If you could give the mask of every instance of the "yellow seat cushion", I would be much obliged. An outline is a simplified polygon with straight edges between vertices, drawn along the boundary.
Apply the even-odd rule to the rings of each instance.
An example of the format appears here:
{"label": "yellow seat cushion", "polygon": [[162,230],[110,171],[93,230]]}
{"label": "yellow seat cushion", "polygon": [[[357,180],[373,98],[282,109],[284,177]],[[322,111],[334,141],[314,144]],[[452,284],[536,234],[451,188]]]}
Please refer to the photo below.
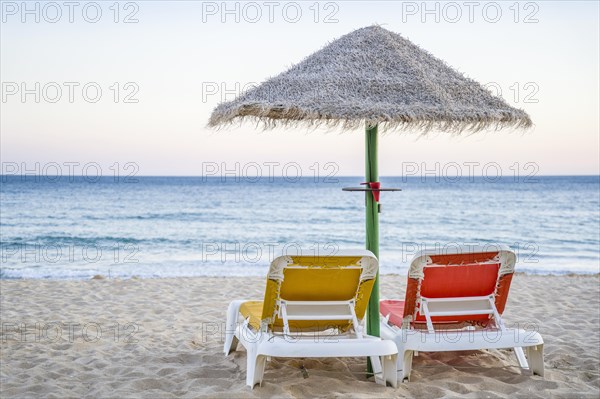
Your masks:
{"label": "yellow seat cushion", "polygon": [[242,315],[245,319],[249,318],[249,325],[253,328],[257,330],[259,329],[261,320],[261,316],[263,311],[263,301],[247,301],[242,303],[239,310]]}
{"label": "yellow seat cushion", "polygon": [[[254,329],[260,329],[262,321],[271,331],[283,329],[283,321],[276,314],[276,304],[278,300],[297,301],[339,301],[356,300],[355,311],[359,320],[364,317],[373,284],[375,279],[361,280],[362,270],[358,265],[361,257],[301,257],[293,257],[293,263],[284,268],[282,276],[267,277],[264,301],[245,301],[240,307],[240,313],[245,319],[249,319],[249,325]],[[351,326],[351,320],[291,320],[289,326],[292,331],[316,331],[337,328],[343,331]]]}

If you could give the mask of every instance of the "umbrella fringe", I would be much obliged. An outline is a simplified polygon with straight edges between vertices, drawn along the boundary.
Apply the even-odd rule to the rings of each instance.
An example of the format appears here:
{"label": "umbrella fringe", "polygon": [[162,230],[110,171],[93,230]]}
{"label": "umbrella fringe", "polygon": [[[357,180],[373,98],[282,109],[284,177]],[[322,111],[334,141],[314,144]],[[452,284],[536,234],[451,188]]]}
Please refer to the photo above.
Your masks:
{"label": "umbrella fringe", "polygon": [[280,127],[291,128],[302,128],[310,130],[323,129],[331,131],[338,130],[345,131],[364,130],[365,126],[378,125],[381,133],[412,133],[417,132],[422,135],[426,135],[432,132],[445,132],[455,135],[476,133],[485,130],[498,131],[505,128],[526,129],[533,127],[533,123],[525,113],[522,117],[513,116],[500,118],[494,117],[485,117],[478,119],[471,117],[458,118],[449,116],[445,118],[435,119],[425,115],[411,118],[405,117],[401,120],[394,120],[390,118],[354,119],[347,119],[325,118],[316,111],[312,114],[304,113],[279,113],[279,117],[274,118],[270,109],[259,113],[255,111],[251,114],[241,115],[237,112],[233,112],[228,115],[219,115],[215,112],[206,127],[220,129],[234,126],[239,127],[246,121],[253,123],[257,129],[270,130]]}

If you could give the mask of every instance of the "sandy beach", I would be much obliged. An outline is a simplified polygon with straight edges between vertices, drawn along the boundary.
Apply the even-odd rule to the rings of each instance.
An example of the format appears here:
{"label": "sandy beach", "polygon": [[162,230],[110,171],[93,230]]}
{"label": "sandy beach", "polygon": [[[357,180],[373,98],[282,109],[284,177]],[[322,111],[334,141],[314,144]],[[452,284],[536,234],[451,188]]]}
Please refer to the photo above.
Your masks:
{"label": "sandy beach", "polygon": [[[365,359],[273,359],[267,365],[263,385],[252,390],[245,386],[245,353],[242,349],[227,357],[223,356],[221,331],[228,302],[233,298],[261,298],[264,282],[263,278],[198,278],[65,281],[36,280],[0,281],[2,328],[0,394],[3,398],[16,397],[316,397],[466,397],[470,398],[549,397],[598,398],[600,391],[600,293],[599,276],[533,276],[518,274],[514,280],[505,315],[508,325],[532,323],[544,337],[546,374],[544,379],[521,372],[512,353],[507,351],[453,352],[432,354],[422,353],[414,360],[412,381],[395,389],[377,385],[364,377]],[[404,297],[405,278],[401,276],[386,275],[382,277],[381,298]],[[308,372],[308,379],[300,369],[303,364]]]}

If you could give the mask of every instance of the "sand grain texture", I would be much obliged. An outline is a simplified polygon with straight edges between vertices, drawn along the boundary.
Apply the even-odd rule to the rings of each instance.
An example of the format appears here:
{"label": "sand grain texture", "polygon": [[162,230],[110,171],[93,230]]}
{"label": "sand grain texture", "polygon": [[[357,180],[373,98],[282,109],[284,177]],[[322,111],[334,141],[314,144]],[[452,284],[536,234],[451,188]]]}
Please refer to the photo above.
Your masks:
{"label": "sand grain texture", "polygon": [[[546,375],[544,379],[521,372],[512,353],[507,351],[452,352],[432,354],[422,353],[414,359],[412,381],[395,389],[382,387],[364,378],[364,359],[274,359],[267,364],[263,385],[252,390],[245,386],[246,357],[243,348],[226,358],[222,353],[222,339],[220,335],[228,302],[233,298],[261,298],[265,280],[261,278],[199,278],[68,281],[29,280],[0,282],[2,333],[0,360],[0,394],[1,398],[20,397],[222,397],[427,397],[502,398],[517,397],[538,398],[559,397],[598,398],[600,394],[600,287],[598,276],[529,276],[520,274],[515,276],[505,316],[508,325],[533,323],[545,339]],[[405,278],[386,274],[382,279],[382,298],[400,298],[404,296]],[[308,372],[308,378],[303,378],[302,364]]]}

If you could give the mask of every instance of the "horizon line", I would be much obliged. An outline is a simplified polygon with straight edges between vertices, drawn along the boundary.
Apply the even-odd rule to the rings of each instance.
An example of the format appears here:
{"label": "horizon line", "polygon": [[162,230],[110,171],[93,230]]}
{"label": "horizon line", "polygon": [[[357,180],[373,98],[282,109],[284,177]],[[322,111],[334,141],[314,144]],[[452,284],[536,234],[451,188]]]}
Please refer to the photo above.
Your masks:
{"label": "horizon line", "polygon": [[[100,175],[92,177],[97,178],[133,178],[162,177],[185,178],[254,178],[291,179],[314,179],[315,176],[296,176],[292,177],[288,176],[250,175],[235,175],[231,174],[217,175],[164,175],[158,174],[156,175],[140,175],[120,176],[108,175],[104,176]],[[466,175],[455,175],[425,174],[423,175],[382,175],[378,178],[455,178],[459,177],[478,178],[514,178],[514,175],[487,176],[481,175],[476,176]],[[28,174],[0,174],[0,178],[11,177],[31,178],[42,177],[50,177],[54,178],[63,177],[79,178],[90,177],[85,175],[56,175]],[[517,177],[525,178],[548,177],[600,177],[600,173],[596,174],[543,174],[527,176],[528,175],[517,175]],[[332,179],[339,178],[355,178],[364,179],[363,175],[335,175],[333,176],[316,176],[322,178],[328,178]]]}

